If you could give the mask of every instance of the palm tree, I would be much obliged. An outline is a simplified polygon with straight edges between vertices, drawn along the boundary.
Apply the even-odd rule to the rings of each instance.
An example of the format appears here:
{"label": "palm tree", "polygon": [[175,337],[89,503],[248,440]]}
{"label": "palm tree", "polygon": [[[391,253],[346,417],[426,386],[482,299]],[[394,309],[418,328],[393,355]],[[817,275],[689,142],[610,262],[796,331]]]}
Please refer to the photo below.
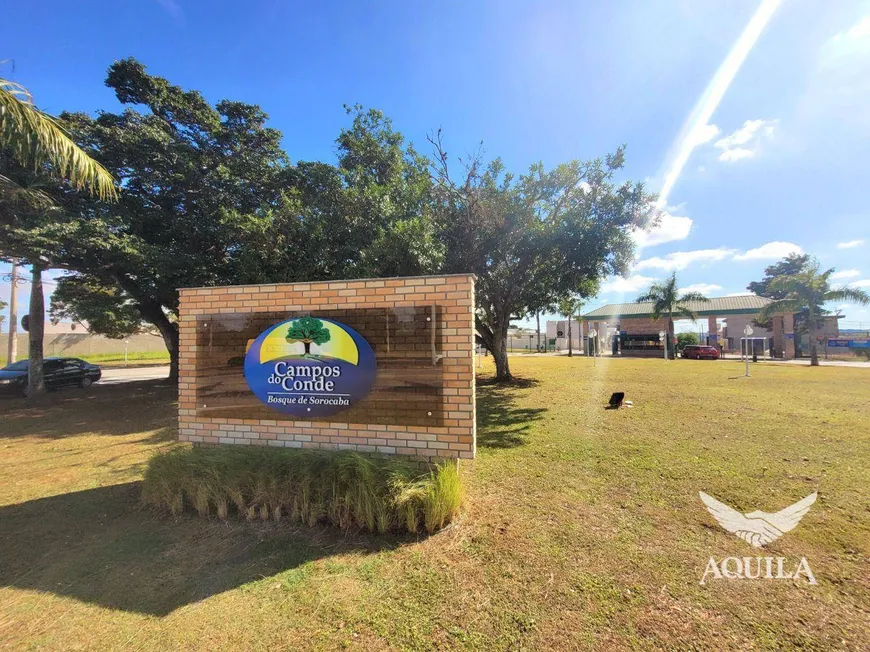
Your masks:
{"label": "palm tree", "polygon": [[831,290],[829,279],[835,269],[831,268],[824,272],[820,272],[819,262],[815,261],[804,267],[802,271],[787,275],[778,276],[771,280],[768,287],[771,292],[781,293],[783,298],[770,302],[760,313],[759,320],[766,320],[778,313],[797,313],[803,311],[806,316],[809,339],[811,366],[819,366],[817,336],[819,327],[824,327],[825,316],[828,312],[823,307],[825,303],[837,301],[849,301],[863,305],[870,303],[870,295],[860,289],[845,287]]}
{"label": "palm tree", "polygon": [[[697,292],[687,292],[680,295],[675,271],[671,276],[662,283],[654,283],[647,293],[637,298],[635,302],[640,303],[653,302],[653,307],[651,313],[652,319],[657,320],[667,316],[667,340],[672,343],[674,339],[674,316],[688,318],[695,322],[699,316],[687,305],[692,302],[709,302],[708,298]],[[671,344],[670,357],[675,357],[673,348]]]}
{"label": "palm tree", "polygon": [[[114,180],[108,171],[78,146],[56,120],[36,107],[29,92],[22,85],[0,78],[0,145],[19,166],[30,170],[37,179],[41,175],[63,180],[76,190],[86,189],[93,196],[106,200],[117,200],[117,195]],[[28,396],[34,396],[45,393],[43,373],[43,348],[44,304],[41,276],[46,261],[39,258],[33,262],[30,309],[31,329],[30,335]],[[54,208],[53,200],[36,184],[21,184],[0,173],[0,199],[3,203],[23,205],[31,210],[42,211]]]}
{"label": "palm tree", "polygon": [[568,355],[569,357],[573,356],[572,341],[572,325],[573,317],[582,304],[577,298],[568,296],[559,301],[558,308],[560,313],[565,316],[568,322]]}
{"label": "palm tree", "polygon": [[[109,172],[76,144],[61,125],[51,116],[39,110],[34,104],[31,95],[22,85],[0,78],[0,145],[7,149],[19,165],[47,172],[52,176],[62,179],[76,190],[87,188],[92,195],[101,199],[114,200],[117,196],[114,180]],[[8,198],[10,194],[21,190],[20,186],[5,176],[0,175],[0,193]],[[45,203],[46,195],[41,193],[32,197],[41,203]]]}

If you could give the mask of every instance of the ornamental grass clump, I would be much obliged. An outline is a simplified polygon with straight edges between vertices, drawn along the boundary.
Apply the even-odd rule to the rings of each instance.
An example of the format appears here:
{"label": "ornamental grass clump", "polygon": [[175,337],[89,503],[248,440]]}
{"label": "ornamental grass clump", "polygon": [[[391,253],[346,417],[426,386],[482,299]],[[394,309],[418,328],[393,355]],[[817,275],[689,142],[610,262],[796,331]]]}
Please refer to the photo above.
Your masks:
{"label": "ornamental grass clump", "polygon": [[322,523],[383,533],[388,531],[435,532],[456,519],[463,497],[461,481],[455,462],[445,462],[425,472],[403,461],[367,457],[351,452],[222,447],[182,449],[160,454],[150,460],[144,479],[143,502],[179,515],[187,508],[194,509],[201,515],[227,519],[233,514],[241,518],[297,522],[312,526]]}

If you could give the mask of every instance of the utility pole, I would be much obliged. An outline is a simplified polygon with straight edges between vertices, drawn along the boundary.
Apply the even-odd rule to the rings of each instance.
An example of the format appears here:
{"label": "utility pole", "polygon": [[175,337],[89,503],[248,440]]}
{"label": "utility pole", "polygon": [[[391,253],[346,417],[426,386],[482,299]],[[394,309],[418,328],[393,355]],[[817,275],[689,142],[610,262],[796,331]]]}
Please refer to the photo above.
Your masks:
{"label": "utility pole", "polygon": [[11,272],[9,276],[10,280],[9,322],[7,357],[7,364],[11,364],[16,361],[17,351],[17,328],[18,324],[17,305],[17,290],[18,278],[17,259],[12,259],[12,265]]}

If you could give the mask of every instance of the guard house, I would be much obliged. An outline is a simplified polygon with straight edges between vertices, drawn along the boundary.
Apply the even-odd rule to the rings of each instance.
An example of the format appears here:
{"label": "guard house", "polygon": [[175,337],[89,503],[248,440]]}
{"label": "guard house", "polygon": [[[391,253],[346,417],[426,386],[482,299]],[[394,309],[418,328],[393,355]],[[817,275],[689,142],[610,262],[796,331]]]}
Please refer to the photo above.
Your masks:
{"label": "guard house", "polygon": [[[752,350],[760,353],[768,349],[772,352],[773,357],[791,359],[795,357],[794,315],[789,313],[774,315],[771,331],[760,328],[752,323],[770,300],[754,295],[749,294],[736,296],[712,298],[707,302],[689,302],[688,307],[697,314],[700,323],[707,319],[707,343],[714,346],[720,346],[726,351],[740,351],[745,325],[752,325],[754,344]],[[666,317],[655,321],[652,317],[652,303],[624,303],[606,305],[579,317],[582,338],[593,328],[599,333],[614,333],[610,342],[601,341],[601,351],[612,351],[614,339],[618,340],[618,347],[623,355],[652,356],[662,356],[663,346],[658,333],[667,330]],[[819,337],[836,337],[838,333],[836,316],[828,319],[824,331]],[[675,315],[674,321],[685,319]]]}

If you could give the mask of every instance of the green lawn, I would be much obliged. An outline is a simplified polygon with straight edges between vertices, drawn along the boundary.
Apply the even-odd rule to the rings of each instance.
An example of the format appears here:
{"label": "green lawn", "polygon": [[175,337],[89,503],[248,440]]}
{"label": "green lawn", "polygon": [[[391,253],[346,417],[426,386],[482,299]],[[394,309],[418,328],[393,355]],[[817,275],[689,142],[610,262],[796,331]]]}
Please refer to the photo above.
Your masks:
{"label": "green lawn", "polygon": [[[513,371],[526,381],[506,388],[485,383],[492,371],[485,359],[478,396],[479,458],[461,467],[467,488],[467,505],[460,523],[430,538],[387,538],[269,524],[164,517],[139,508],[138,493],[143,464],[154,451],[175,445],[174,392],[162,384],[147,382],[57,393],[44,407],[25,409],[18,400],[0,401],[0,641],[11,648],[110,649],[530,649],[868,649],[870,635],[870,370],[757,364],[747,380],[741,363],[649,360],[573,358],[513,356]],[[797,527],[759,554],[808,559],[819,585],[783,581],[721,581],[698,585],[708,557],[755,556],[755,550],[718,526],[697,497],[700,489],[742,511],[777,511],[818,489],[819,499]],[[625,391],[635,407],[616,411],[602,410],[610,391]]]}

